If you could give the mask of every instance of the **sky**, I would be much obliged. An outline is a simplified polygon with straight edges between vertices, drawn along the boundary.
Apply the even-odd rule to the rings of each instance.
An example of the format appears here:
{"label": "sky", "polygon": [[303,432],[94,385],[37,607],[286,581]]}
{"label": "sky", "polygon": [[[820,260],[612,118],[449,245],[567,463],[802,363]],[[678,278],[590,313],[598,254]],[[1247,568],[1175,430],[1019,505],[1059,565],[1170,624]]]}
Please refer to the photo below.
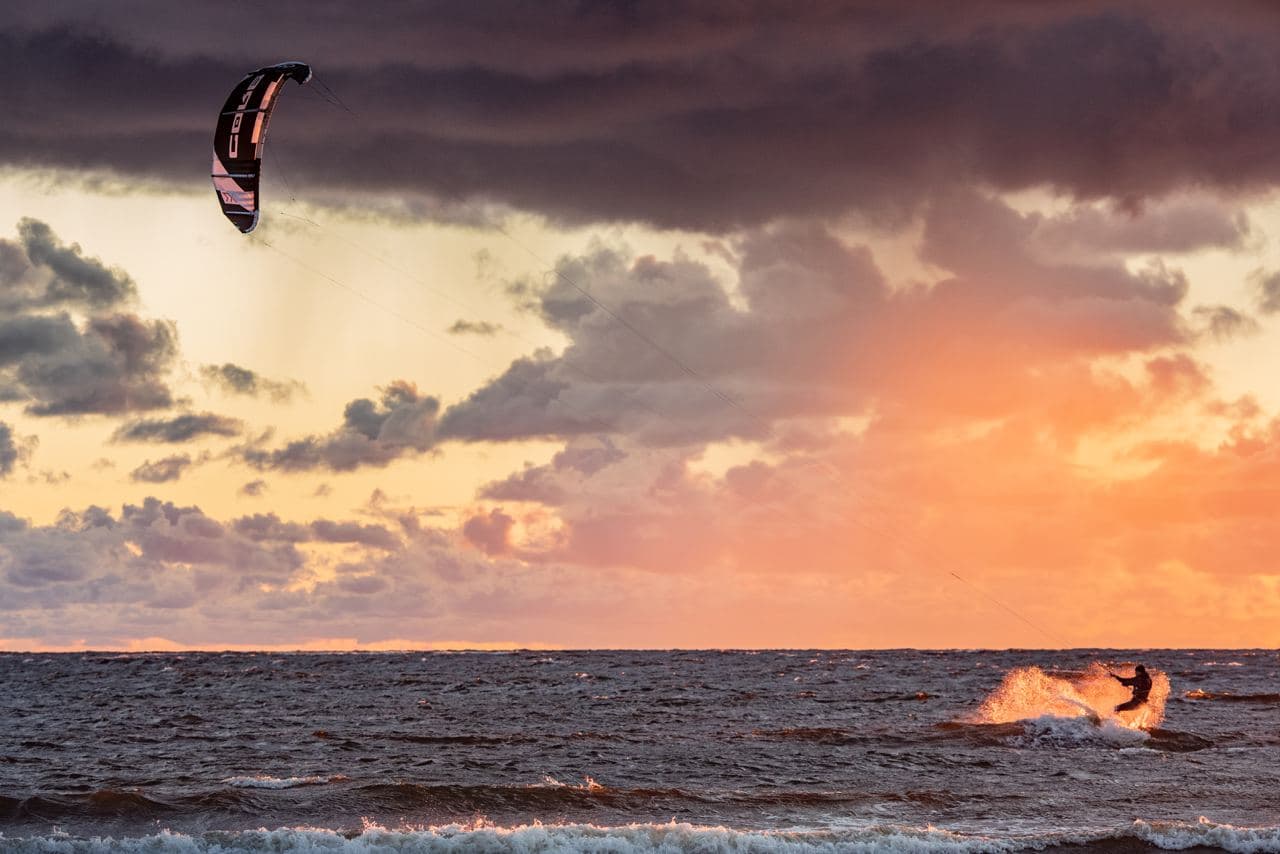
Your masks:
{"label": "sky", "polygon": [[[0,463],[0,650],[802,647],[1272,647],[1280,645],[1280,78],[1280,17],[1269,3],[1097,2],[519,2],[343,3],[12,2],[0,19]],[[316,79],[282,91],[264,151],[261,225],[245,236],[224,219],[207,182],[212,130],[226,93],[250,70],[288,59],[310,62]]]}

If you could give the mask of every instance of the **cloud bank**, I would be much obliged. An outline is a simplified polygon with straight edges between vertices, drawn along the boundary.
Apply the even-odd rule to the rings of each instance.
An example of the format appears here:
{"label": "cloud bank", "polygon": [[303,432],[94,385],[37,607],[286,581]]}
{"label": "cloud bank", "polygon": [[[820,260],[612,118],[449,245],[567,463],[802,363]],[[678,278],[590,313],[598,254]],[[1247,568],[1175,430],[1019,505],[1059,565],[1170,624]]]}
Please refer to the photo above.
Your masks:
{"label": "cloud bank", "polygon": [[[293,46],[358,113],[354,134],[348,114],[300,91],[288,91],[272,134],[289,152],[291,181],[321,198],[326,191],[499,202],[572,222],[641,221],[664,227],[725,231],[789,217],[827,216],[853,211],[891,220],[915,210],[940,188],[977,184],[1003,191],[1048,186],[1079,199],[1108,199],[1131,207],[1191,185],[1233,193],[1266,190],[1280,174],[1280,99],[1276,20],[1264,3],[1232,3],[1230,15],[1195,3],[913,4],[891,10],[870,2],[800,8],[784,3],[656,4],[640,12],[630,7],[433,4],[429,10],[406,6],[379,23],[353,5],[316,14],[312,5],[293,0],[258,11],[262,34],[288,29]],[[205,13],[177,15],[160,3],[132,3],[145,27],[106,7],[49,8],[23,2],[0,32],[0,62],[16,113],[25,117],[0,131],[0,162],[15,166],[106,170],[192,185],[191,165],[208,146],[211,111],[240,76],[276,52],[276,39],[234,33]],[[56,85],[66,67],[86,69],[75,86]],[[340,48],[330,36],[338,32],[365,34]]]}

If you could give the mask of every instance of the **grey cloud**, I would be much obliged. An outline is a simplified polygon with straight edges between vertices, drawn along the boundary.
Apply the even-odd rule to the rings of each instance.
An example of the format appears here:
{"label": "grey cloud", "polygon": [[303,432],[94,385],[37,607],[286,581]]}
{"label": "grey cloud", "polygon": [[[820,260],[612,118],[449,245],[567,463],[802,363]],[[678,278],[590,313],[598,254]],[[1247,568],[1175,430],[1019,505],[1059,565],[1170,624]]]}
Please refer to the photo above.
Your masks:
{"label": "grey cloud", "polygon": [[471,543],[488,555],[500,555],[511,551],[510,532],[515,522],[514,518],[506,514],[499,508],[493,510],[487,515],[477,515],[470,518],[463,525],[462,532],[467,541]]}
{"label": "grey cloud", "polygon": [[257,479],[246,483],[239,488],[239,494],[249,497],[257,497],[263,495],[267,488],[266,480]]}
{"label": "grey cloud", "polygon": [[503,329],[502,325],[486,321],[471,321],[459,319],[447,329],[448,333],[456,335],[463,334],[473,334],[483,336],[494,336]]}
{"label": "grey cloud", "polygon": [[351,593],[359,595],[369,595],[384,591],[388,585],[386,579],[374,574],[359,576],[342,575],[337,581],[338,589],[345,593]]}
{"label": "grey cloud", "polygon": [[[209,637],[227,637],[226,631],[242,630],[238,616],[267,608],[278,615],[282,639],[299,638],[354,618],[355,611],[343,612],[355,596],[376,626],[379,615],[406,615],[443,596],[458,596],[457,585],[482,577],[482,564],[455,551],[450,539],[434,531],[413,533],[413,554],[401,557],[400,541],[379,525],[321,520],[299,524],[283,522],[273,514],[245,517],[225,524],[208,516],[199,508],[150,497],[138,504],[126,504],[117,515],[96,505],[78,512],[64,511],[54,525],[36,525],[0,509],[0,620],[10,627],[25,621],[43,628],[20,636],[58,637],[60,620],[92,625],[98,637],[173,636],[174,619],[180,620],[185,632],[216,619],[224,628]],[[337,581],[322,583],[314,593],[284,590],[285,583],[306,568],[306,555],[297,549],[298,542],[338,542],[369,548],[371,554],[340,568]],[[439,579],[447,563],[458,567],[451,589]]]}
{"label": "grey cloud", "polygon": [[7,240],[0,240],[0,286],[3,302],[6,307],[23,304],[28,297],[26,292],[31,284],[27,281],[31,273],[31,263],[20,246]]}
{"label": "grey cloud", "polygon": [[231,523],[233,528],[239,534],[255,541],[305,542],[310,539],[311,533],[306,526],[295,523],[286,523],[273,513],[243,516]]}
{"label": "grey cloud", "polygon": [[551,464],[557,470],[570,469],[589,476],[628,457],[627,453],[618,448],[608,436],[601,436],[597,443],[579,443],[568,446],[555,454]]}
{"label": "grey cloud", "polygon": [[0,567],[7,582],[19,588],[35,588],[47,585],[79,582],[91,575],[100,558],[94,541],[99,538],[64,538],[57,531],[46,529],[28,529],[19,532],[17,537],[6,536],[3,543],[4,552],[0,552]]}
{"label": "grey cloud", "polygon": [[1244,247],[1252,234],[1251,225],[1245,214],[1205,200],[1185,201],[1159,206],[1147,206],[1135,211],[1114,210],[1107,212],[1095,206],[1079,206],[1061,215],[1044,219],[1036,227],[1036,239],[1052,247],[1126,253],[1178,253],[1210,248],[1237,250]]}
{"label": "grey cloud", "polygon": [[98,259],[85,256],[78,244],[64,245],[46,223],[25,217],[18,224],[18,243],[0,240],[0,308],[10,312],[57,308],[80,308],[93,312],[117,308],[136,298],[136,284],[123,271],[109,268]]}
{"label": "grey cloud", "polygon": [[26,392],[18,386],[16,382],[11,378],[6,378],[2,372],[0,372],[0,403],[19,402],[26,400],[27,396]]}
{"label": "grey cloud", "polygon": [[1280,272],[1273,272],[1269,273],[1259,270],[1251,277],[1256,290],[1256,295],[1259,311],[1268,315],[1280,312]]}
{"label": "grey cloud", "polygon": [[1039,261],[1029,249],[1040,218],[1035,215],[1023,215],[1000,200],[961,190],[936,199],[926,217],[921,258],[971,279],[983,279],[984,290],[998,290],[1004,294],[1053,298],[1106,297],[1121,301],[1135,298],[1158,304],[1175,305],[1186,293],[1187,283],[1175,273],[1134,276],[1117,262],[1104,260],[1083,264],[1073,259],[1051,263]]}
{"label": "grey cloud", "polygon": [[564,475],[571,472],[587,479],[608,467],[627,459],[628,454],[622,450],[607,436],[601,436],[595,441],[575,440],[554,455],[550,465],[538,466],[527,464],[524,469],[501,480],[485,484],[478,492],[479,497],[493,500],[526,501],[552,506],[564,504],[571,494],[571,488]]}
{"label": "grey cloud", "polygon": [[522,471],[514,473],[503,479],[485,484],[478,491],[478,497],[492,500],[507,501],[535,502],[550,506],[558,506],[567,500],[569,493],[550,467],[527,465]]}
{"label": "grey cloud", "polygon": [[19,236],[28,257],[33,264],[48,268],[54,275],[46,286],[45,304],[79,304],[94,309],[111,308],[136,298],[136,286],[130,277],[121,270],[108,268],[98,259],[85,257],[77,244],[66,246],[61,243],[47,224],[31,218],[25,218],[18,223]]}
{"label": "grey cloud", "polygon": [[28,401],[27,412],[40,416],[95,414],[112,414],[168,407],[174,401],[164,378],[177,356],[177,334],[172,324],[165,321],[145,321],[133,315],[121,314],[92,317],[79,329],[66,314],[51,315],[21,315],[0,321],[0,385],[9,386],[15,398]]}
{"label": "grey cloud", "polygon": [[1219,305],[1220,306],[1197,306],[1192,311],[1193,317],[1202,324],[1204,333],[1219,341],[1229,340],[1258,331],[1261,327],[1255,319],[1231,307]]}
{"label": "grey cloud", "polygon": [[358,544],[391,551],[398,550],[401,545],[399,538],[387,529],[379,525],[363,524],[352,522],[336,522],[328,520],[317,520],[311,523],[311,530],[316,540],[323,542]]}
{"label": "grey cloud", "polygon": [[238,435],[243,430],[243,423],[237,419],[206,412],[182,414],[168,419],[138,419],[124,424],[113,433],[112,441],[125,442],[181,443],[205,436],[219,436],[226,437]]}
{"label": "grey cloud", "polygon": [[283,381],[268,379],[249,369],[230,363],[224,363],[220,365],[205,365],[199,369],[203,378],[227,393],[255,397],[266,396],[277,402],[288,402],[296,394],[305,393],[306,387],[300,382],[291,380]]}
{"label": "grey cloud", "polygon": [[281,542],[288,543],[319,542],[363,545],[387,551],[395,551],[401,547],[401,540],[386,528],[380,525],[318,519],[306,525],[284,521],[274,513],[266,513],[241,517],[232,522],[232,528],[238,534],[257,542]]}
{"label": "grey cloud", "polygon": [[[198,507],[178,505],[152,497],[139,504],[127,505],[116,515],[98,507],[63,514],[56,525],[34,525],[0,510],[0,617],[12,637],[36,637],[47,643],[73,643],[83,638],[100,647],[119,646],[137,637],[160,636],[188,643],[215,644],[233,636],[245,643],[291,643],[315,637],[354,636],[362,639],[490,637],[539,639],[545,630],[589,611],[588,602],[634,595],[637,576],[626,578],[544,562],[534,565],[462,545],[459,531],[425,527],[406,534],[402,550],[379,550],[338,565],[334,577],[315,580],[301,589],[290,581],[310,577],[314,569],[293,543],[248,538],[233,523],[223,524],[206,516]],[[263,617],[247,627],[245,614]],[[660,602],[659,587],[644,587]],[[300,526],[311,537],[309,523]]]}
{"label": "grey cloud", "polygon": [[593,406],[585,410],[566,403],[561,396],[571,388],[571,382],[562,376],[564,367],[548,356],[516,359],[501,377],[471,394],[467,400],[446,410],[440,424],[440,438],[464,438],[468,440],[505,440],[533,436],[571,435],[601,431],[613,425],[594,413],[603,413],[603,407]]}
{"label": "grey cloud", "polygon": [[4,478],[11,474],[19,458],[19,449],[14,437],[12,429],[8,424],[0,421],[0,478]]}
{"label": "grey cloud", "polygon": [[[272,132],[289,135],[292,183],[350,197],[362,193],[492,200],[571,221],[640,220],[668,227],[727,230],[789,216],[823,216],[853,209],[895,217],[930,197],[937,187],[982,184],[1006,191],[1048,185],[1080,199],[1109,199],[1127,205],[1194,185],[1229,192],[1266,189],[1280,177],[1280,84],[1273,47],[1278,25],[1262,5],[1242,4],[1229,16],[1195,3],[1134,1],[1121,4],[854,4],[838,7],[778,3],[630,6],[433,4],[427,9],[402,7],[377,24],[359,7],[333,7],[320,16],[310,4],[282,2],[258,13],[260,48],[209,35],[225,28],[204,13],[176,16],[161,3],[135,4],[145,28],[114,12],[86,16],[29,6],[0,33],[0,61],[16,114],[28,117],[0,133],[0,160],[16,165],[108,170],[187,183],[191,164],[208,147],[209,107],[287,31],[334,89],[359,110],[364,134],[343,136],[347,114],[290,91],[288,121]],[[332,32],[369,33],[335,47]],[[83,69],[74,86],[60,85],[67,67]]]}
{"label": "grey cloud", "polygon": [[435,445],[438,399],[420,394],[412,384],[398,380],[383,389],[381,400],[357,399],[346,406],[342,425],[330,434],[295,440],[276,450],[248,447],[241,449],[242,458],[250,465],[260,469],[293,472],[327,469],[333,471],[350,471],[363,466],[383,467],[403,456],[426,452]]}
{"label": "grey cloud", "polygon": [[175,481],[181,478],[184,472],[192,466],[194,461],[188,454],[170,456],[153,462],[149,460],[140,465],[130,473],[130,479],[136,482],[161,483]]}
{"label": "grey cloud", "polygon": [[[868,414],[871,407],[914,405],[922,413],[997,411],[1016,399],[1032,407],[1036,371],[1104,354],[1142,353],[1189,343],[1196,332],[1180,310],[1189,286],[1182,271],[1158,262],[1133,272],[1117,257],[1044,259],[1035,249],[1038,215],[1022,214],[996,199],[968,192],[940,195],[928,208],[920,250],[924,259],[947,272],[929,288],[891,292],[866,248],[847,245],[819,227],[792,225],[747,232],[735,245],[737,304],[704,266],[683,257],[665,262],[605,247],[557,263],[558,275],[539,287],[522,286],[523,296],[546,324],[570,339],[560,356],[545,352],[513,361],[506,372],[444,411],[438,437],[466,441],[502,441],[538,437],[624,436],[650,447],[692,444],[734,437],[767,438],[782,419]],[[557,501],[561,485],[548,483],[542,470],[527,470],[483,488],[482,496],[496,499]],[[942,382],[937,365],[954,367],[947,375],[964,381]],[[1217,330],[1231,320],[1219,313]]]}
{"label": "grey cloud", "polygon": [[22,315],[0,319],[0,367],[17,364],[30,357],[50,357],[60,352],[75,348],[79,341],[79,333],[69,316],[65,314],[51,315]]}
{"label": "grey cloud", "polygon": [[956,274],[938,284],[935,304],[955,314],[955,322],[972,324],[967,332],[995,344],[990,336],[1001,335],[1011,345],[1042,350],[1055,347],[1074,354],[1142,350],[1185,342],[1188,338],[1176,309],[1189,288],[1184,273],[1158,263],[1134,274],[1117,262],[1039,261],[1029,249],[1038,218],[1021,215],[997,200],[959,192],[935,202],[926,220],[921,257]]}
{"label": "grey cloud", "polygon": [[167,563],[199,564],[217,569],[220,574],[232,576],[234,587],[260,580],[279,581],[303,565],[303,557],[290,542],[259,543],[205,515],[198,507],[177,505],[150,497],[141,505],[125,504],[118,521],[129,539],[140,547],[144,558]]}

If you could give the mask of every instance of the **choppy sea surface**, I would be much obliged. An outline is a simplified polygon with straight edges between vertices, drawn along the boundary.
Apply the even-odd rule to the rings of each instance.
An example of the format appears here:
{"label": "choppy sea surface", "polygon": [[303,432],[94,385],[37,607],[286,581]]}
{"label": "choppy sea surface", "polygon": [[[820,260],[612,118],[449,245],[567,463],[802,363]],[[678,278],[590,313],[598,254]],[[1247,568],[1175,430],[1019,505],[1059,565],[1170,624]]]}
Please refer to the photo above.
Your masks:
{"label": "choppy sea surface", "polygon": [[[1273,650],[1077,651],[630,651],[350,654],[0,654],[0,852],[160,851],[805,852],[1213,849],[1237,852],[1280,852],[1280,654]],[[1139,730],[1104,717],[1100,724],[1074,708],[1095,695],[1069,688],[1103,663],[1127,674],[1139,660],[1168,681],[1162,717]],[[1095,689],[1126,691],[1103,675]]]}

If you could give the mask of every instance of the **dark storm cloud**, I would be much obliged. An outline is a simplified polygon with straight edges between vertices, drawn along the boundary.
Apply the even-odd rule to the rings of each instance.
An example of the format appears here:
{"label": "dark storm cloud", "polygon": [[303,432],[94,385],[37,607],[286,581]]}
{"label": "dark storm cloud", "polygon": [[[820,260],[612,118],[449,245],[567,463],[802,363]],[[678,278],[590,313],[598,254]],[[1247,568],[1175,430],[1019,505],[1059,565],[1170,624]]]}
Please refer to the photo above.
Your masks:
{"label": "dark storm cloud", "polygon": [[244,71],[277,56],[280,33],[357,112],[356,120],[305,91],[287,92],[271,143],[288,154],[291,183],[348,200],[355,191],[498,201],[568,220],[643,220],[664,226],[727,229],[790,215],[823,215],[852,210],[900,214],[945,185],[979,182],[1007,190],[1047,184],[1082,199],[1108,198],[1128,205],[1190,185],[1231,191],[1265,189],[1280,176],[1280,60],[1273,49],[1279,25],[1265,4],[1239,2],[1222,6],[1175,2],[840,4],[431,4],[373,17],[357,4],[325,8],[298,1],[253,8],[255,28],[226,27],[224,6],[180,14],[165,3],[130,3],[134,16],[94,3],[75,12],[23,3],[0,34],[0,63],[16,120],[0,130],[0,162],[111,170],[195,185],[192,164],[206,159],[214,108]]}
{"label": "dark storm cloud", "polygon": [[249,369],[230,363],[219,365],[205,365],[200,368],[202,377],[226,393],[257,397],[265,395],[278,402],[288,402],[295,394],[305,392],[305,386],[297,381],[279,381],[266,378]]}
{"label": "dark storm cloud", "polygon": [[119,427],[112,435],[112,442],[126,442],[182,443],[206,436],[219,436],[226,437],[239,435],[243,428],[242,422],[237,419],[206,412],[182,414],[171,418],[139,419],[128,422]]}
{"label": "dark storm cloud", "polygon": [[194,461],[188,454],[170,456],[153,462],[149,460],[140,465],[130,473],[130,479],[136,482],[161,483],[175,481],[181,478],[182,474],[193,465]]}
{"label": "dark storm cloud", "polygon": [[242,458],[250,465],[260,469],[293,472],[327,469],[333,471],[350,471],[363,466],[382,467],[403,456],[422,453],[431,449],[436,441],[436,426],[439,402],[436,398],[420,394],[412,384],[397,380],[385,388],[379,402],[364,398],[352,401],[345,407],[343,424],[330,434],[311,436],[289,442],[281,448],[269,450],[251,446],[241,449]]}

